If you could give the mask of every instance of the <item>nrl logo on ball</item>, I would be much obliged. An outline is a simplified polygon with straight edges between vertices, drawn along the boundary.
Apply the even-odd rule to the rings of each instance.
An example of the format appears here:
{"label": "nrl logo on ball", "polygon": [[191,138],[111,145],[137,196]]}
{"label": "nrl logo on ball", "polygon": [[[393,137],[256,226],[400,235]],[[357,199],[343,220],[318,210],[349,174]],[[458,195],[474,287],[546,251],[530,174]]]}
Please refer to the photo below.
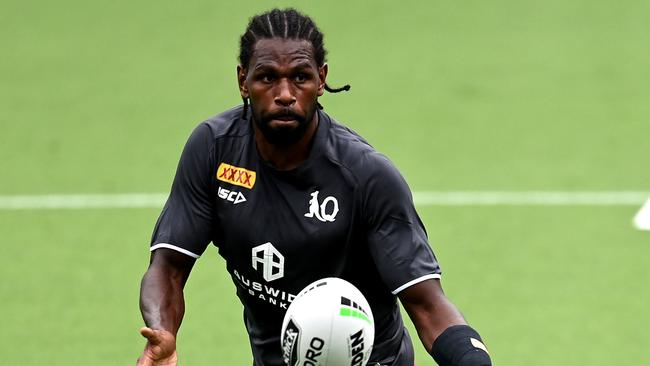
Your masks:
{"label": "nrl logo on ball", "polygon": [[283,335],[282,340],[283,360],[286,365],[293,366],[297,366],[298,361],[297,352],[297,347],[296,347],[299,342],[300,330],[291,318],[288,324]]}

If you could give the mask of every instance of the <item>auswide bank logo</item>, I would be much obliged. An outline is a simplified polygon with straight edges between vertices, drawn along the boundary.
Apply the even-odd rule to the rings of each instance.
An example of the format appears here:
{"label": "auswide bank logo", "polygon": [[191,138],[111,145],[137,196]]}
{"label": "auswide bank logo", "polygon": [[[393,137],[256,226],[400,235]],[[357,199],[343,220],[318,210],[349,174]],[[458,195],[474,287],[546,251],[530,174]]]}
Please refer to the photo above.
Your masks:
{"label": "auswide bank logo", "polygon": [[263,278],[268,282],[284,277],[284,256],[269,242],[266,243],[252,248],[252,267],[256,270],[262,270]]}
{"label": "auswide bank logo", "polygon": [[218,168],[216,176],[217,179],[224,182],[243,187],[248,189],[252,189],[255,183],[256,179],[256,172],[239,167],[224,163],[221,163]]}

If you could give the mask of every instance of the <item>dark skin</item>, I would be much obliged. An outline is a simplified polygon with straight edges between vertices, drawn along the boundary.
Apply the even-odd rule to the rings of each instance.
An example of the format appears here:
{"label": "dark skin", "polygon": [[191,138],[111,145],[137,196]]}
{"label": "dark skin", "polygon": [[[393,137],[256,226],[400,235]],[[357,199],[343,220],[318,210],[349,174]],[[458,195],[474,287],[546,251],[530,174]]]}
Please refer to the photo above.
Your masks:
{"label": "dark skin", "polygon": [[[328,68],[327,63],[319,67],[314,59],[311,44],[307,41],[272,39],[262,39],[256,43],[254,52],[248,67],[237,66],[237,75],[241,97],[250,99],[253,118],[261,119],[266,115],[274,115],[284,110],[288,110],[306,119],[308,124],[305,134],[295,143],[288,146],[281,146],[272,143],[265,137],[257,123],[253,123],[257,148],[263,158],[280,170],[289,170],[295,168],[307,158],[318,123],[316,102],[318,97],[323,95]],[[269,128],[277,130],[283,129],[289,130],[298,128],[298,121],[273,119],[269,124]]]}
{"label": "dark skin", "polygon": [[[291,145],[277,145],[268,140],[258,125],[254,123],[256,145],[261,156],[280,170],[294,169],[307,159],[318,123],[316,111],[317,98],[323,94],[328,69],[326,64],[318,66],[314,59],[310,42],[298,40],[266,39],[257,42],[249,66],[237,66],[237,75],[241,97],[250,99],[254,119],[266,120],[268,128],[272,131],[291,131],[300,128],[300,121],[286,116],[276,118],[280,112],[289,110],[306,123],[303,134]],[[184,314],[183,289],[196,259],[172,250],[162,248],[152,252],[149,269],[144,275],[141,285],[140,308],[147,327],[143,327],[139,332],[148,340],[144,350],[138,361],[138,366],[177,366],[176,336]],[[439,280],[424,280],[405,289],[397,295],[413,322],[424,346],[429,352],[435,339],[449,326],[467,324],[459,311],[445,296]]]}
{"label": "dark skin", "polygon": [[176,336],[184,314],[184,302],[183,289],[195,262],[194,258],[170,249],[161,248],[152,252],[149,267],[141,282],[140,307],[143,318],[147,326],[140,329],[140,333],[148,340],[144,350],[137,363],[138,366],[177,366],[176,343]]}

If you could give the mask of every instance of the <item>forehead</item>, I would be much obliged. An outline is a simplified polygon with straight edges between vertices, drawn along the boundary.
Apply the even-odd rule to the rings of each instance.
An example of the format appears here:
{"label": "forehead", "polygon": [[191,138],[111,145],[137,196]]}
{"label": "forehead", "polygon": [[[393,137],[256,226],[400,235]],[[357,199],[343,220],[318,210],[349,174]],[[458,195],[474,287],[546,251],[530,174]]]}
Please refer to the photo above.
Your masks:
{"label": "forehead", "polygon": [[314,55],[313,47],[310,42],[306,40],[302,40],[274,38],[262,39],[255,43],[250,64],[251,68],[264,64],[288,63],[301,62],[308,62],[317,67]]}

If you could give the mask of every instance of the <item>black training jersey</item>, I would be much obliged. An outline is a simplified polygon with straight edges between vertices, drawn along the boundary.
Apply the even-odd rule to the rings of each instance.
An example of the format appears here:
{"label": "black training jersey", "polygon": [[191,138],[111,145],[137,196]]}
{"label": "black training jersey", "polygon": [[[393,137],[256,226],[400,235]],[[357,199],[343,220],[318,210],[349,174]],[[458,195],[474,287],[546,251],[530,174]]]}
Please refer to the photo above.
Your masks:
{"label": "black training jersey", "polygon": [[184,148],[168,200],[159,218],[153,235],[151,249],[170,248],[198,259],[210,242],[214,243],[226,264],[244,308],[244,320],[249,335],[256,366],[278,366],[282,365],[280,337],[282,320],[288,306],[301,289],[315,280],[326,277],[340,277],[354,284],[367,298],[375,319],[375,344],[369,365],[378,362],[383,365],[413,366],[412,348],[401,318],[395,294],[408,286],[430,278],[440,278],[440,269],[429,245],[423,225],[415,210],[409,188],[397,170],[387,158],[373,149],[365,140],[321,111],[318,112],[319,122],[308,159],[292,171],[279,171],[261,158],[256,147],[251,121],[241,119],[242,109],[240,105],[202,123],[193,132]]}

